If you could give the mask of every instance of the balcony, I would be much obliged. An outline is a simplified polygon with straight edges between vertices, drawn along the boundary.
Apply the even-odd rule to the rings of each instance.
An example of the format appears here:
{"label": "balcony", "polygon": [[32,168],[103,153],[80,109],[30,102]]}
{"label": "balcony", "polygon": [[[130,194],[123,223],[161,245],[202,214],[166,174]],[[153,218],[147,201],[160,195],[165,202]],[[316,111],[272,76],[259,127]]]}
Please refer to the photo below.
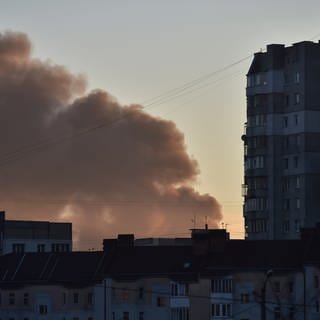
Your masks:
{"label": "balcony", "polygon": [[242,193],[242,197],[246,197],[248,193],[248,185],[246,184],[242,184],[241,187]]}

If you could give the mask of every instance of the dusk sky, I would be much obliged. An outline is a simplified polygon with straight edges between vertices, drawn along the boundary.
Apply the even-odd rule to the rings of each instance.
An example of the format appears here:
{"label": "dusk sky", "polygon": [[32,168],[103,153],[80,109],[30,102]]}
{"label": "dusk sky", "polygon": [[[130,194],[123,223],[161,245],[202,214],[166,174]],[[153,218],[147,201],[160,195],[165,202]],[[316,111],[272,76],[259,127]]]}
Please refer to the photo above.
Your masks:
{"label": "dusk sky", "polygon": [[[13,31],[25,33],[32,44],[32,57],[45,62],[47,66],[62,65],[73,75],[63,73],[61,77],[73,83],[86,77],[87,85],[85,89],[78,83],[79,88],[67,97],[61,98],[67,106],[73,103],[67,99],[85,96],[95,89],[102,89],[113,97],[103,95],[102,101],[114,111],[121,105],[141,104],[145,107],[142,115],[134,108],[127,111],[134,113],[142,124],[153,122],[164,133],[178,140],[176,148],[180,151],[176,158],[183,163],[185,172],[169,183],[179,188],[169,192],[181,192],[180,187],[187,188],[193,180],[192,188],[186,192],[190,198],[216,205],[206,194],[215,198],[222,206],[222,221],[227,224],[233,238],[243,238],[243,228],[241,186],[243,179],[243,146],[241,140],[246,109],[245,90],[246,81],[245,76],[251,61],[250,54],[263,49],[270,43],[290,44],[305,40],[319,41],[320,37],[319,15],[320,1],[314,0],[254,1],[250,0],[232,1],[221,0],[185,1],[114,1],[80,0],[60,1],[30,0],[26,1],[0,0],[0,32]],[[187,231],[186,226],[193,227],[192,217],[197,216],[196,227],[203,227],[205,222],[203,214],[185,207],[184,214],[179,214],[172,228],[164,228],[164,234],[181,235]],[[25,207],[30,210],[37,207],[35,216],[30,212],[30,218],[47,219],[46,213],[59,209],[43,197]],[[192,83],[174,99],[168,94],[161,100],[149,100],[201,77],[201,81]],[[19,170],[32,159],[42,157],[52,147],[15,162],[14,167],[21,166]],[[10,169],[0,169],[0,180],[10,181]],[[18,208],[7,203],[2,203],[10,220],[10,208],[16,216]],[[37,143],[37,139],[31,135],[29,140],[23,141],[25,145]],[[11,201],[21,198],[21,193],[14,195],[12,184]],[[74,218],[64,206],[64,218]],[[6,151],[19,149],[22,144],[12,145]],[[193,164],[193,158],[198,162],[199,176]],[[150,235],[150,231],[141,230],[138,235]],[[153,230],[156,235],[162,235],[160,227]],[[70,114],[60,120],[67,124]],[[182,152],[184,142],[189,158]],[[110,236],[128,230],[118,229]],[[173,146],[169,143],[162,147],[167,150]],[[91,104],[92,95],[83,102]],[[60,129],[55,124],[53,132],[58,133]],[[27,215],[19,214],[19,218],[28,219]],[[0,164],[5,158],[0,151]],[[45,72],[45,66],[41,64],[40,72]],[[214,72],[227,66],[231,67],[219,72]],[[146,113],[156,116],[149,118]],[[239,64],[230,65],[241,60]],[[49,214],[48,219],[55,218]]]}

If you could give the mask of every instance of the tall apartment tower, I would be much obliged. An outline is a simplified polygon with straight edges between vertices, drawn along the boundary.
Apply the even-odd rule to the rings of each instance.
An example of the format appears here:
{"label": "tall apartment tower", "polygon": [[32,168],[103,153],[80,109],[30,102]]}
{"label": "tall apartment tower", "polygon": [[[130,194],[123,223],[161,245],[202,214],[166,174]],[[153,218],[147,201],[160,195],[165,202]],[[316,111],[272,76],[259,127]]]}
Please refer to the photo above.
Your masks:
{"label": "tall apartment tower", "polygon": [[243,191],[244,201],[244,214],[247,240],[264,239],[294,239],[300,237],[300,228],[314,226],[320,222],[320,43],[306,41],[297,43],[289,47],[278,44],[268,45],[266,52],[259,52],[255,54],[247,75],[247,121],[244,136],[243,134],[245,167]]}

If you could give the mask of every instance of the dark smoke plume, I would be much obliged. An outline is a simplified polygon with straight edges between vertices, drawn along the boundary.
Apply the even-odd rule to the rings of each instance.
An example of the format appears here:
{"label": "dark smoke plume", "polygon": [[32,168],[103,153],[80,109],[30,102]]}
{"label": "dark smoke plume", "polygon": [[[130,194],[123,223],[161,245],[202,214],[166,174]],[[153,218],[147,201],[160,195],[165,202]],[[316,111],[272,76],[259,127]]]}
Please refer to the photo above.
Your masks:
{"label": "dark smoke plume", "polygon": [[[187,232],[192,225],[191,220],[194,214],[201,223],[207,215],[210,227],[217,227],[221,218],[220,206],[212,196],[198,193],[193,187],[199,173],[197,162],[188,156],[183,135],[172,122],[149,115],[138,105],[121,106],[109,93],[99,90],[85,94],[86,83],[83,76],[75,76],[61,66],[31,58],[31,43],[25,34],[10,32],[0,34],[0,177],[1,185],[0,200],[1,208],[6,210],[9,219],[37,219],[73,222],[74,234],[80,248],[85,249],[99,246],[103,237],[114,236],[118,233],[135,233],[139,235],[161,235],[171,233]],[[78,133],[101,124],[107,124],[101,128],[85,134]],[[36,148],[44,143],[44,147]]]}

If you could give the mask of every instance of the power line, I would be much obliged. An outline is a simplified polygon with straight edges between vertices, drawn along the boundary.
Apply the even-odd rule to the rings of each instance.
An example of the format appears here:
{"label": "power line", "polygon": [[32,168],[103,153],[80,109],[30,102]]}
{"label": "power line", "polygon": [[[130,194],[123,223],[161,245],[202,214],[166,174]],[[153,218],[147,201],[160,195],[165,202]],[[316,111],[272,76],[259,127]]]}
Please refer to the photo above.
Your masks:
{"label": "power line", "polygon": [[[68,140],[92,133],[92,132],[105,127],[111,127],[116,124],[130,117],[130,113],[123,114],[124,108],[120,117],[89,127],[82,129],[75,133],[67,135],[63,135],[58,137],[50,137],[34,143],[27,145],[21,147],[13,151],[5,153],[0,160],[0,167],[8,164],[12,162],[20,159],[26,154],[38,151],[44,148],[54,145],[62,143]],[[226,66],[194,80],[189,82],[166,93],[160,95],[155,98],[148,104],[144,106],[144,110],[149,109],[156,106],[172,100],[202,88],[193,88],[191,91],[183,92],[189,89],[212,77],[217,74],[229,69],[246,60],[252,56],[250,55]]]}

